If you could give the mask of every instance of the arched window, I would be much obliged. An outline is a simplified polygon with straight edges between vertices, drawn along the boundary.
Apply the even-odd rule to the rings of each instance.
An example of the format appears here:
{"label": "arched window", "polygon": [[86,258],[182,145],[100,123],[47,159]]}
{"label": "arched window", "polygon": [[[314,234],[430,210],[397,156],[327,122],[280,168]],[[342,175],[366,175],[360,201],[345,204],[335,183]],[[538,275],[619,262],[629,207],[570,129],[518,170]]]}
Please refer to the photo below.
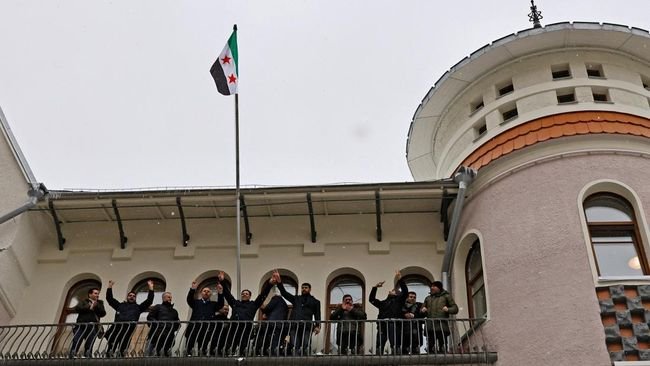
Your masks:
{"label": "arched window", "polygon": [[[326,319],[330,319],[331,312],[335,310],[337,306],[341,304],[343,296],[347,294],[351,295],[353,300],[354,305],[359,307],[365,311],[365,286],[363,282],[358,276],[347,274],[334,278],[328,285]],[[330,352],[335,344],[336,325],[333,327],[327,327],[325,349],[326,347],[326,352]],[[361,331],[363,333],[363,327]]]}
{"label": "arched window", "polygon": [[483,276],[482,261],[480,243],[477,239],[473,244],[468,254],[465,269],[465,276],[468,301],[469,318],[482,318],[487,315],[487,311],[484,280]]}
{"label": "arched window", "polygon": [[[218,299],[217,294],[217,290],[218,278],[215,276],[209,277],[200,282],[195,293],[195,299],[199,299],[201,295],[201,290],[207,286],[211,291],[211,295],[210,300],[215,301]],[[231,282],[228,278],[224,278],[224,282],[232,292]]]}
{"label": "arched window", "polygon": [[635,217],[634,210],[628,201],[617,195],[609,193],[600,193],[589,196],[584,202],[584,209],[594,255],[599,276],[637,276],[649,274],[647,260],[640,241]]}
{"label": "arched window", "polygon": [[430,292],[430,280],[423,276],[415,274],[410,274],[412,275],[407,275],[402,278],[405,283],[410,291],[415,292],[417,296],[416,301],[423,302],[426,297]]}
{"label": "arched window", "polygon": [[82,301],[88,298],[88,291],[93,288],[101,288],[101,282],[95,280],[89,279],[87,280],[83,280],[76,283],[70,288],[66,296],[64,304],[59,321],[61,323],[75,323],[77,318],[77,313],[73,312],[76,305]]}
{"label": "arched window", "polygon": [[[165,291],[166,287],[166,283],[162,279],[156,278],[146,278],[136,283],[133,287],[131,291],[136,294],[136,302],[139,304],[146,300],[148,293],[149,289],[147,281],[151,279],[154,283],[154,300],[152,304],[153,305],[162,303],[162,295]],[[146,321],[147,316],[147,312],[145,312],[140,314],[139,321]]]}

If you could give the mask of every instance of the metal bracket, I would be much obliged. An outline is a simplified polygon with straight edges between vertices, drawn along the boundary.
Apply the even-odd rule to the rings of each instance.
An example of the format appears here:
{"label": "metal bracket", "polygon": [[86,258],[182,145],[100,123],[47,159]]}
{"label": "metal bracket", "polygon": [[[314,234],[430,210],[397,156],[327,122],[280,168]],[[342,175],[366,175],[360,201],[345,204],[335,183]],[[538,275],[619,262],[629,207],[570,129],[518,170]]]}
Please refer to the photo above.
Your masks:
{"label": "metal bracket", "polygon": [[382,236],[381,215],[381,202],[380,195],[379,191],[375,191],[375,195],[376,217],[376,231],[377,241],[380,242],[382,241]]}
{"label": "metal bracket", "polygon": [[124,233],[122,222],[115,198],[111,201],[118,226],[120,237],[120,245],[121,249],[125,249],[126,248],[126,244],[128,240]]}
{"label": "metal bracket", "polygon": [[244,220],[246,236],[246,244],[249,245],[251,244],[251,240],[253,235],[250,231],[249,221],[248,217],[247,210],[243,194],[240,194],[240,209],[242,212]]}
{"label": "metal bracket", "polygon": [[59,250],[63,250],[66,240],[63,236],[60,224],[62,223],[58,220],[58,216],[54,207],[53,201],[49,201],[49,206],[51,214],[53,218],[57,234]]}
{"label": "metal bracket", "polygon": [[181,222],[182,234],[182,242],[183,246],[187,246],[190,239],[190,235],[187,232],[186,222],[183,209],[181,202],[181,198],[180,197],[176,197],[176,201],[177,207],[178,208]]}
{"label": "metal bracket", "polygon": [[311,192],[307,193],[307,201],[309,213],[310,222],[311,240],[312,243],[316,243],[317,231],[316,233],[315,227],[315,223],[311,193],[309,193]]}

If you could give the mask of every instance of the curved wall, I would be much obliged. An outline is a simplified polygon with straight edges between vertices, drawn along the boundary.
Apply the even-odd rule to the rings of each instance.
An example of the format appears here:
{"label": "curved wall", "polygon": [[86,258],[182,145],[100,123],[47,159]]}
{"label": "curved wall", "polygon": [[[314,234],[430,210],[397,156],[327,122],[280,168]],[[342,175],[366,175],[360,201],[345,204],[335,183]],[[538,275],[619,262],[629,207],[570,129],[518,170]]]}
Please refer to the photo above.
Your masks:
{"label": "curved wall", "polygon": [[[593,272],[582,226],[578,196],[592,182],[605,179],[623,182],[637,193],[646,212],[650,202],[649,172],[638,167],[648,166],[650,162],[647,156],[638,156],[594,153],[561,157],[511,171],[500,179],[469,195],[458,233],[481,232],[484,268],[489,298],[489,320],[484,326],[487,338],[498,345],[499,365],[546,364],[611,365],[605,345],[605,336],[600,316],[598,300],[595,293]],[[464,278],[452,278],[456,297],[464,293]]]}

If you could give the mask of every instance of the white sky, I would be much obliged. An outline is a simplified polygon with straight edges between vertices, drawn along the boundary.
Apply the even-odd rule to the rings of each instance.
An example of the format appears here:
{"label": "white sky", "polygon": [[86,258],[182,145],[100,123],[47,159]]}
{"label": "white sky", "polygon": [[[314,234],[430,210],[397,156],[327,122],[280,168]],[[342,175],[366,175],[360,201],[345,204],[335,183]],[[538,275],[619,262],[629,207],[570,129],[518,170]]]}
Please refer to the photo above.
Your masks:
{"label": "white sky", "polygon": [[[412,180],[406,163],[405,144],[411,117],[426,92],[447,69],[476,49],[503,36],[530,27],[527,17],[530,4],[528,0],[407,1],[205,0],[172,1],[168,0],[0,0],[0,104],[37,179],[52,189],[73,188],[109,189],[184,186],[234,186],[234,97],[219,96],[208,69],[225,44],[234,23],[238,24],[240,63],[241,171],[243,185],[296,185],[350,182],[387,182]],[[650,29],[650,0],[537,0],[545,24],[567,21],[595,21],[616,23]]]}

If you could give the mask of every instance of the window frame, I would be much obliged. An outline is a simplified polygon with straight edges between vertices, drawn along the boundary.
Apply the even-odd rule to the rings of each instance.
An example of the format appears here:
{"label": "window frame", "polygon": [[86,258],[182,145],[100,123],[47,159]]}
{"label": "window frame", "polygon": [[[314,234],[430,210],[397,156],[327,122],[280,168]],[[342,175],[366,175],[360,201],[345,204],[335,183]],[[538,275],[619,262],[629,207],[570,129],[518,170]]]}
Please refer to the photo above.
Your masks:
{"label": "window frame", "polygon": [[[483,279],[483,292],[486,294],[485,282],[482,259],[482,254],[480,248],[480,242],[477,238],[471,246],[466,258],[465,267],[465,283],[467,298],[468,310],[468,314],[469,318],[478,318],[475,313],[474,304],[474,295],[472,292],[472,287],[478,280]],[[475,252],[477,252],[481,260],[481,264],[480,271],[471,278],[468,276],[470,261]],[[485,295],[485,308],[486,310],[482,317],[483,318],[487,318],[487,299]]]}
{"label": "window frame", "polygon": [[[621,275],[614,275],[602,276],[600,269],[599,259],[594,246],[593,233],[604,232],[619,232],[628,234],[632,239],[635,251],[640,263],[642,274],[638,276],[647,276],[650,275],[650,269],[639,230],[639,226],[636,213],[632,204],[625,198],[617,194],[609,192],[599,192],[589,195],[583,202],[583,210],[585,217],[585,222],[589,236],[589,244],[591,248],[596,268],[596,271],[599,278],[616,276],[637,277],[637,276]],[[623,221],[599,222],[590,222],[586,211],[590,200],[598,199],[603,197],[607,197],[618,201],[624,205],[628,211],[626,213],[631,217],[631,221],[627,222]]]}

